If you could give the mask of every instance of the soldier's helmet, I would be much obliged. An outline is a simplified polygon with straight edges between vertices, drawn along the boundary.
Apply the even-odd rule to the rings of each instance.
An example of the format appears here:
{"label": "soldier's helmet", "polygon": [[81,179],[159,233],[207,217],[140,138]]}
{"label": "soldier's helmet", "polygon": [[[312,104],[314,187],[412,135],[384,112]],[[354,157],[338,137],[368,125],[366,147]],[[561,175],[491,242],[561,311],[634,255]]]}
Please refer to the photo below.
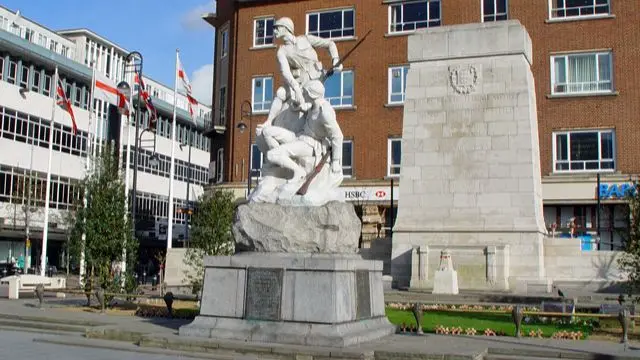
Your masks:
{"label": "soldier's helmet", "polygon": [[310,80],[303,85],[303,89],[307,92],[310,98],[315,100],[316,99],[324,97],[325,92],[325,88],[323,84],[320,80]]}
{"label": "soldier's helmet", "polygon": [[292,20],[290,18],[286,17],[282,17],[275,21],[274,25],[272,26],[277,27],[283,27],[288,30],[291,34],[294,34],[294,24]]}

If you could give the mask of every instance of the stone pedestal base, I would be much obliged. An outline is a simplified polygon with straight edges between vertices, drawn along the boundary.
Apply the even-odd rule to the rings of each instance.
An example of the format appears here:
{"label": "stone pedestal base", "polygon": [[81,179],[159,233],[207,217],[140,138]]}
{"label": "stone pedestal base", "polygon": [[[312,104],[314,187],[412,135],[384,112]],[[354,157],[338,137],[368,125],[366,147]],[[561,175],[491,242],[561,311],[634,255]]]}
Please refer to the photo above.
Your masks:
{"label": "stone pedestal base", "polygon": [[434,278],[434,285],[432,293],[435,294],[451,294],[455,295],[459,293],[457,272],[452,269],[448,269],[444,270],[440,270],[436,271]]}
{"label": "stone pedestal base", "polygon": [[320,346],[345,347],[377,339],[392,334],[395,330],[385,316],[381,261],[364,260],[358,255],[295,254],[275,253],[241,253],[235,256],[205,257],[205,275],[200,315],[190,324],[180,328],[179,335],[224,339]]}

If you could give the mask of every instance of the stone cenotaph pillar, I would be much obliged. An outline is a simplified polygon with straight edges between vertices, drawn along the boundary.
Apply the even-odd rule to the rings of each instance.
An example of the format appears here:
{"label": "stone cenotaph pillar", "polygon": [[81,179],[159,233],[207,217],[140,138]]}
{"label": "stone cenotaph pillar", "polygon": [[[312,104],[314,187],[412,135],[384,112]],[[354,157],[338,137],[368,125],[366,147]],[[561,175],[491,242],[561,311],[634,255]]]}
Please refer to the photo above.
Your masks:
{"label": "stone cenotaph pillar", "polygon": [[[408,73],[403,125],[400,194],[392,248],[392,275],[396,287],[433,288],[434,275],[439,264],[438,255],[447,248],[455,260],[460,289],[483,289],[525,291],[545,291],[550,287],[545,275],[544,248],[545,229],[543,215],[538,129],[534,80],[530,67],[533,61],[531,40],[525,28],[517,20],[489,23],[446,26],[418,31],[408,38],[410,69]],[[424,253],[429,254],[424,261],[417,261]],[[428,274],[426,279],[419,274]]]}

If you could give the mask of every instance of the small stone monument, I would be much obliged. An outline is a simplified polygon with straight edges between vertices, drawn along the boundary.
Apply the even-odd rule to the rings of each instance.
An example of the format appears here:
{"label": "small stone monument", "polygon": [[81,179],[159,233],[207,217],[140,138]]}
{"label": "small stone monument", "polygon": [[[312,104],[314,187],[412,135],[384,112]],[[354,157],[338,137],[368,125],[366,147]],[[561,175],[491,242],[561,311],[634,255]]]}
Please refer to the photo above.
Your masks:
{"label": "small stone monument", "polygon": [[[343,347],[377,339],[392,334],[395,330],[386,317],[382,280],[382,261],[365,260],[357,254],[361,223],[352,204],[346,203],[338,188],[342,181],[342,134],[332,106],[324,97],[324,80],[341,67],[336,45],[330,40],[308,35],[294,36],[293,22],[286,17],[274,22],[274,35],[285,42],[278,50],[279,67],[289,76],[283,76],[285,84],[277,90],[268,119],[257,127],[257,143],[265,159],[258,185],[250,195],[248,204],[240,205],[236,210],[233,227],[236,254],[232,256],[213,256],[204,258],[205,271],[200,314],[191,324],[179,328],[179,335],[246,341],[269,342],[305,345]],[[325,72],[315,50],[319,47],[328,49],[334,66]]]}
{"label": "small stone monument", "polygon": [[457,273],[454,269],[452,264],[451,253],[446,249],[441,251],[440,261],[440,265],[434,276],[434,285],[432,293],[435,294],[459,294]]}

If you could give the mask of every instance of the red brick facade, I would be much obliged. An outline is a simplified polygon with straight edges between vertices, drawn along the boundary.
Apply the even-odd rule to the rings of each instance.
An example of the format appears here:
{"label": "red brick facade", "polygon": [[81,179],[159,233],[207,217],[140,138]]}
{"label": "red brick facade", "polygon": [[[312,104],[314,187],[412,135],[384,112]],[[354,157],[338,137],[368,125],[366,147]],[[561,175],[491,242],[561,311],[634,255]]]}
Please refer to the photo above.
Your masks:
{"label": "red brick facade", "polygon": [[[637,119],[640,113],[640,74],[636,67],[640,60],[640,2],[633,0],[611,0],[611,16],[594,19],[578,19],[574,21],[549,21],[549,2],[545,0],[526,1],[514,0],[509,2],[508,18],[519,20],[528,30],[533,42],[533,72],[536,83],[542,171],[543,177],[552,172],[552,131],[559,129],[613,127],[616,132],[616,170],[624,174],[640,174],[640,163],[633,160],[640,152],[640,132]],[[401,136],[403,108],[387,106],[388,78],[388,66],[407,64],[407,35],[388,36],[388,5],[381,1],[361,0],[252,1],[218,0],[218,17],[211,21],[219,27],[228,22],[230,26],[230,44],[227,124],[224,138],[225,148],[225,167],[224,182],[246,182],[246,166],[242,172],[242,164],[248,157],[248,134],[239,132],[235,127],[241,120],[241,103],[251,99],[252,76],[273,74],[274,78],[274,92],[282,82],[275,60],[275,47],[264,49],[253,49],[253,19],[264,16],[288,16],[294,20],[297,35],[305,32],[307,11],[344,7],[354,7],[356,40],[337,41],[339,52],[344,55],[369,29],[373,30],[368,39],[344,62],[344,68],[354,70],[354,109],[337,110],[339,122],[345,137],[353,141],[353,179],[344,182],[382,181],[387,174],[387,139],[392,136]],[[605,96],[550,97],[550,56],[556,52],[611,50],[613,54],[613,68],[614,94]],[[481,21],[481,0],[443,0],[441,6],[442,26]],[[266,120],[265,114],[253,117],[253,127]],[[321,48],[318,52],[326,67],[330,63],[325,52]],[[214,98],[218,86],[214,84]],[[216,63],[216,74],[220,71]]]}

